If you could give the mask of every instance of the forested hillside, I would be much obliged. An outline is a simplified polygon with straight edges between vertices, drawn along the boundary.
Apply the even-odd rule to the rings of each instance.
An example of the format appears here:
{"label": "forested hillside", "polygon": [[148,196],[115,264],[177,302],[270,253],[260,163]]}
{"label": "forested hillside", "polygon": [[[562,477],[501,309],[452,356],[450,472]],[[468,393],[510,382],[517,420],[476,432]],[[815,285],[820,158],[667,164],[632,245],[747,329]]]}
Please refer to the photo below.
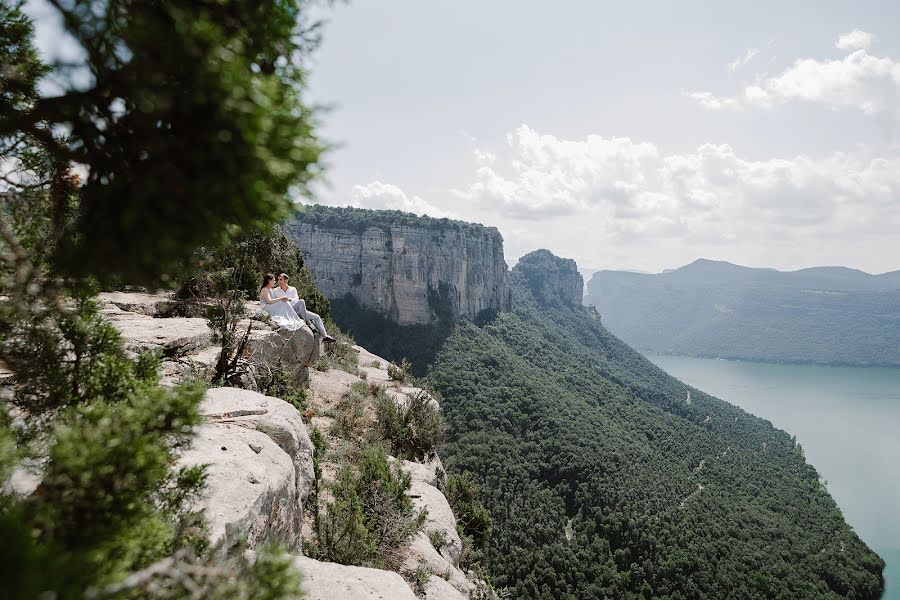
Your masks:
{"label": "forested hillside", "polygon": [[606,330],[594,309],[571,305],[539,306],[529,286],[536,285],[516,268],[510,275],[514,309],[481,328],[468,323],[451,336],[429,374],[430,383],[441,393],[449,431],[444,457],[450,471],[471,471],[481,483],[482,496],[495,521],[487,556],[489,571],[498,587],[509,586],[516,598],[564,599],[569,598],[879,598],[884,563],[856,536],[790,435],[735,407],[674,380]]}
{"label": "forested hillside", "polygon": [[597,272],[588,284],[587,303],[597,306],[607,327],[627,342],[640,349],[667,353],[780,362],[856,365],[900,366],[900,272],[872,275],[846,268],[826,267],[789,272],[741,267],[725,262],[700,260],[679,269],[657,275],[610,271]]}

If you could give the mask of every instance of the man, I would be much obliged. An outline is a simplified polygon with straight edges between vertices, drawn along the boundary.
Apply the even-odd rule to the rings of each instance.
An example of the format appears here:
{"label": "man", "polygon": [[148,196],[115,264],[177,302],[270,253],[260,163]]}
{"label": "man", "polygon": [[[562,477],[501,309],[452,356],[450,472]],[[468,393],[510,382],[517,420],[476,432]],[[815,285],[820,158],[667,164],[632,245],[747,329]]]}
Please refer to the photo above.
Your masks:
{"label": "man", "polygon": [[323,321],[319,315],[306,309],[305,301],[299,298],[298,292],[295,287],[289,285],[289,276],[285,273],[280,273],[277,279],[278,286],[272,292],[272,298],[287,297],[291,305],[297,314],[305,321],[312,324],[321,335],[325,342],[333,342],[336,340],[326,332]]}

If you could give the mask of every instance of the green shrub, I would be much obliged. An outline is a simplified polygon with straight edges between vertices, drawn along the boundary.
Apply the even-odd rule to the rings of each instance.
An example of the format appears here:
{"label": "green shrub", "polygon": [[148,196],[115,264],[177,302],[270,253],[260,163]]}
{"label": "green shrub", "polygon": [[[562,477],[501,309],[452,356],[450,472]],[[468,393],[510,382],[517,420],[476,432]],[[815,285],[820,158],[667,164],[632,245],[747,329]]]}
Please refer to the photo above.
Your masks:
{"label": "green shrub", "polygon": [[410,373],[411,366],[409,362],[406,358],[403,358],[398,366],[390,362],[387,369],[389,379],[400,382],[406,381]]}
{"label": "green shrub", "polygon": [[443,442],[444,424],[440,411],[426,393],[421,392],[409,398],[405,405],[401,405],[383,390],[375,399],[376,429],[378,435],[390,444],[392,455],[412,460],[426,460],[434,456],[439,445]]}
{"label": "green shrub", "polygon": [[304,413],[308,407],[307,388],[294,384],[292,374],[281,364],[276,364],[264,375],[259,378],[260,392],[268,396],[276,397],[285,401],[293,405],[299,412]]}
{"label": "green shrub", "polygon": [[403,560],[402,549],[411,537],[421,529],[425,520],[425,511],[415,511],[408,495],[412,480],[398,463],[390,464],[385,449],[377,444],[362,448],[355,460],[345,462],[339,470],[331,491],[334,499],[326,508],[317,533],[316,556],[325,560],[347,564],[385,568],[396,568]]}
{"label": "green shrub", "polygon": [[336,326],[331,326],[329,330],[336,341],[325,346],[325,355],[329,360],[332,367],[338,368],[354,375],[359,375],[359,352],[353,348],[355,341],[349,336],[341,332]]}
{"label": "green shrub", "polygon": [[335,408],[334,415],[334,422],[330,431],[336,436],[352,440],[361,438],[364,432],[368,427],[368,419],[365,413],[366,400],[365,389],[365,384],[363,384],[363,394],[358,389],[360,383],[356,383],[357,389],[352,389],[342,395]]}
{"label": "green shrub", "polygon": [[429,540],[431,544],[435,549],[435,550],[440,551],[448,542],[447,537],[444,531],[437,529],[433,529],[428,531],[427,535]]}
{"label": "green shrub", "polygon": [[460,532],[464,547],[461,562],[470,565],[480,562],[483,552],[487,545],[490,538],[493,525],[491,515],[479,499],[479,488],[470,473],[466,472],[459,475],[451,475],[441,489],[450,504],[457,519],[457,526]]}
{"label": "green shrub", "polygon": [[432,571],[429,567],[420,565],[413,574],[413,589],[416,595],[420,597],[424,597],[426,592],[426,587],[432,575]]}

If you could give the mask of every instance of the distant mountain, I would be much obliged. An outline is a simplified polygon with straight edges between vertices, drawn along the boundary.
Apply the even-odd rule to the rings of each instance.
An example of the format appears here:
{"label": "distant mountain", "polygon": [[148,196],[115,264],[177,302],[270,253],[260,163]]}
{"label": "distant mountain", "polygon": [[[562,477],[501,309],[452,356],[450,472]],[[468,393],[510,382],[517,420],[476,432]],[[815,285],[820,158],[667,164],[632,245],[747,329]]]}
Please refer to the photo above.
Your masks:
{"label": "distant mountain", "polygon": [[740,266],[726,262],[701,259],[678,269],[653,275],[619,271],[599,271],[589,280],[585,302],[596,306],[608,328],[627,342],[645,351],[781,362],[858,365],[900,365],[900,271],[875,275],[843,267],[818,267],[789,272]]}

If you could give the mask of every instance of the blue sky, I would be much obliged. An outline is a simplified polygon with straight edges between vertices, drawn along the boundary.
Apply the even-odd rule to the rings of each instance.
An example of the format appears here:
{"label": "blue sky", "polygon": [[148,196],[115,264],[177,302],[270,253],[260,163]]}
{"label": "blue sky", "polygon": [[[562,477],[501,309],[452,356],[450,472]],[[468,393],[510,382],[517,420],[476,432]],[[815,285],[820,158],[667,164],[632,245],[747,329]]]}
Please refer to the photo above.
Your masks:
{"label": "blue sky", "polygon": [[391,0],[359,0],[327,10],[324,42],[312,64],[311,99],[333,107],[323,116],[325,137],[340,145],[329,155],[328,185],[319,187],[318,200],[327,204],[404,209],[496,225],[504,235],[508,262],[539,246],[576,259],[583,270],[629,268],[655,271],[703,257],[788,269],[838,263],[877,273],[900,268],[900,77],[900,5],[889,2],[602,2],[462,1],[450,3]]}
{"label": "blue sky", "polygon": [[[700,257],[785,269],[837,264],[878,272],[900,269],[900,103],[900,4],[888,1],[798,0],[791,2],[640,1],[636,2],[497,0],[438,2],[419,0],[358,0],[319,9],[326,21],[323,44],[311,61],[309,100],[331,108],[322,115],[322,136],[336,146],[328,155],[327,180],[316,188],[316,200],[325,204],[399,209],[496,225],[503,232],[508,263],[540,246],[576,260],[584,272],[608,267],[655,271],[682,265]],[[38,44],[47,57],[73,54],[41,0],[30,0],[28,7],[38,21]]]}

